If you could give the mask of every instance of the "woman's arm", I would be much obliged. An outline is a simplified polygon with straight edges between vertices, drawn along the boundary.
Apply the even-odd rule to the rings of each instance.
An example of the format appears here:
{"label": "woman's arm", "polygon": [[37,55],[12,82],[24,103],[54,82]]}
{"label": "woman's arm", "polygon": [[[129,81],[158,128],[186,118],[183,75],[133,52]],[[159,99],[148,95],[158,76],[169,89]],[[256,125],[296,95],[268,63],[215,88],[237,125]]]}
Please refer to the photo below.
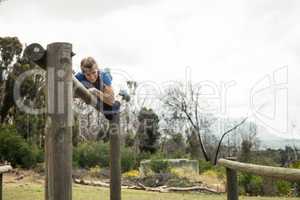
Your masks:
{"label": "woman's arm", "polygon": [[105,86],[103,92],[95,88],[90,88],[89,91],[91,92],[95,95],[103,102],[111,106],[112,106],[115,100],[114,97],[114,92],[112,86]]}

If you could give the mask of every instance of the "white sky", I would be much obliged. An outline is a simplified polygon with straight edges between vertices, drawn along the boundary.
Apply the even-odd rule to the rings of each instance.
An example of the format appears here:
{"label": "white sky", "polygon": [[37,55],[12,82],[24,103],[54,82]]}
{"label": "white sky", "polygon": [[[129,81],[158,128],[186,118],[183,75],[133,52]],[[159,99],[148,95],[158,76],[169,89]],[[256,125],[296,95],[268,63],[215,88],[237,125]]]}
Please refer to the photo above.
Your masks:
{"label": "white sky", "polygon": [[[227,97],[227,113],[231,116],[243,116],[247,114],[250,108],[251,88],[258,90],[256,84],[267,75],[273,76],[273,72],[285,66],[289,66],[276,75],[280,77],[279,83],[289,83],[281,87],[288,89],[288,100],[285,100],[285,94],[277,92],[279,100],[274,103],[272,98],[275,90],[269,90],[254,97],[260,101],[260,105],[268,102],[264,112],[270,113],[275,109],[273,104],[279,104],[276,120],[270,121],[263,119],[264,123],[282,130],[286,121],[289,126],[292,122],[297,124],[293,134],[300,138],[300,94],[298,86],[300,74],[300,1],[294,0],[229,0],[225,1],[219,0],[206,1],[202,0],[181,1],[177,0],[113,0],[106,0],[100,1],[94,0],[76,1],[66,0],[62,1],[54,0],[50,1],[30,0],[22,2],[15,0],[8,0],[0,4],[0,36],[18,36],[21,41],[28,44],[39,41],[45,48],[48,43],[57,42],[69,42],[73,44],[73,51],[77,54],[74,58],[73,65],[77,70],[81,58],[85,56],[94,56],[100,64],[110,68],[117,73],[125,72],[134,80],[141,82],[150,81],[159,88],[162,83],[174,80],[186,81],[186,67],[189,66],[192,82],[196,83],[208,80],[220,86],[221,82],[235,81],[235,85],[228,89]],[[288,104],[288,118],[284,115]],[[116,75],[116,79],[122,79]],[[281,123],[280,127],[276,126]]]}

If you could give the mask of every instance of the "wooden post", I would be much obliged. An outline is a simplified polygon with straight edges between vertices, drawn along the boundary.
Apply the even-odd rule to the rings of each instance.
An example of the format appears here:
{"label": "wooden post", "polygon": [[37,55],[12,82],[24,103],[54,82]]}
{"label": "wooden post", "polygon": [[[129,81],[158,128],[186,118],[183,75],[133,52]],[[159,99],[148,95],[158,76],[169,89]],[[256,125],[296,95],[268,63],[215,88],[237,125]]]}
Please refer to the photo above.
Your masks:
{"label": "wooden post", "polygon": [[72,200],[72,122],[73,118],[72,107],[73,85],[72,78],[72,61],[71,57],[72,49],[72,45],[68,43],[52,43],[47,46],[46,64],[47,68],[47,111],[46,138],[46,171],[46,200]]}
{"label": "wooden post", "polygon": [[[227,200],[238,200],[238,187],[237,172],[236,170],[226,167],[226,171],[227,185]],[[238,159],[235,157],[227,157],[227,159],[232,161],[236,161]]]}
{"label": "wooden post", "polygon": [[4,174],[0,173],[0,200],[4,199],[3,198],[3,191],[2,193],[3,189],[3,175]]}
{"label": "wooden post", "polygon": [[237,176],[237,172],[235,170],[228,168],[226,168],[227,184],[227,200],[238,200],[238,191]]}
{"label": "wooden post", "polygon": [[119,121],[120,123],[120,118],[119,113],[115,113],[113,117],[112,121],[110,121],[110,200],[121,200],[121,168],[120,149],[120,126]]}

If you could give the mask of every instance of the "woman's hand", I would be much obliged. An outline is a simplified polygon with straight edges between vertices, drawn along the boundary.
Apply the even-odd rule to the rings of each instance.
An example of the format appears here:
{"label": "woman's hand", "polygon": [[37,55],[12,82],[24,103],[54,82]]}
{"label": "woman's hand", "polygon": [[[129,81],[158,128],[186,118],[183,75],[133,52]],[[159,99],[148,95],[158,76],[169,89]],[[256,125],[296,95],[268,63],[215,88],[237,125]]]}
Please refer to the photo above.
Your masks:
{"label": "woman's hand", "polygon": [[112,106],[115,100],[114,99],[114,95],[113,88],[111,86],[107,86],[105,87],[103,92],[99,90],[98,89],[93,87],[88,89],[90,93],[91,93],[96,96],[103,102],[111,106]]}
{"label": "woman's hand", "polygon": [[99,92],[99,90],[93,87],[94,88],[90,88],[88,89],[90,93],[91,92],[93,95],[98,96]]}

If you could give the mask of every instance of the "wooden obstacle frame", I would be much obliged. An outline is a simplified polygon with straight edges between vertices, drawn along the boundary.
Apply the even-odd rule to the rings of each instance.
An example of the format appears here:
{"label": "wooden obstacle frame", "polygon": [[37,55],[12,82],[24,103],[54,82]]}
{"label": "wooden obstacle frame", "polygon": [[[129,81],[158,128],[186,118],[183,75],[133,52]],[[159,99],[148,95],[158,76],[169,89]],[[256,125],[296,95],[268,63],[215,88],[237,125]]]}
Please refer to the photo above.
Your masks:
{"label": "wooden obstacle frame", "polygon": [[[46,169],[45,200],[72,200],[72,122],[73,118],[72,107],[72,102],[73,94],[80,98],[86,103],[95,107],[100,112],[104,112],[97,104],[97,98],[90,93],[72,74],[72,57],[74,54],[72,51],[72,45],[68,43],[53,43],[48,45],[45,51],[41,45],[35,43],[27,47],[24,52],[29,59],[47,71],[47,107],[48,113],[47,117],[46,140]],[[300,181],[300,170],[275,167],[264,166],[237,162],[232,159],[219,159],[218,164],[226,168],[227,186],[227,200],[238,200],[238,191],[237,172],[239,171],[251,173],[257,175],[286,180],[295,181]],[[115,113],[113,118],[110,122],[110,174],[111,178],[110,187],[110,200],[121,200],[121,175],[120,152],[120,136],[119,113]]]}
{"label": "wooden obstacle frame", "polygon": [[[28,59],[47,71],[47,93],[46,91],[47,104],[46,141],[45,140],[46,168],[45,195],[46,200],[72,200],[72,136],[73,114],[72,108],[73,96],[79,97],[86,103],[93,106],[100,112],[104,112],[101,105],[99,107],[99,100],[84,87],[74,76],[72,72],[72,57],[75,55],[72,51],[72,44],[68,43],[57,42],[49,44],[46,50],[39,44],[35,43],[30,45],[25,49],[24,54]],[[119,112],[115,112],[110,122],[110,129],[109,133],[110,137],[110,200],[121,200],[121,172],[120,149],[120,127]]]}

